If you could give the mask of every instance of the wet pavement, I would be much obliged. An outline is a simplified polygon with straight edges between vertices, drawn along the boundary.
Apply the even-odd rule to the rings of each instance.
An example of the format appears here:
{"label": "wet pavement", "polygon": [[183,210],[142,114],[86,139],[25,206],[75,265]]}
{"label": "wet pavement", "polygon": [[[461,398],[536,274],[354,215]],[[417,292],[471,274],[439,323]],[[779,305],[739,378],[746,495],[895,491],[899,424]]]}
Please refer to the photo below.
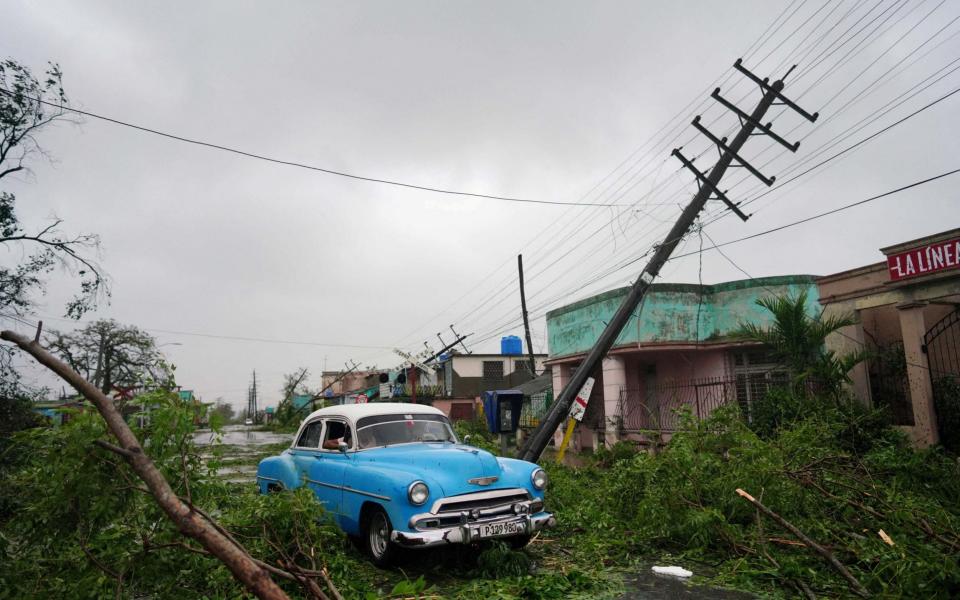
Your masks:
{"label": "wet pavement", "polygon": [[656,574],[647,567],[632,574],[628,574],[624,577],[625,593],[619,596],[619,600],[668,600],[679,599],[702,600],[753,600],[754,596],[746,593],[691,584],[688,580],[672,576]]}
{"label": "wet pavement", "polygon": [[[294,434],[289,433],[280,433],[256,430],[256,426],[232,425],[223,428],[222,436],[220,440],[220,444],[232,446],[252,446],[290,442]],[[212,443],[212,432],[208,430],[199,430],[194,435],[194,441],[200,445],[208,445]]]}
{"label": "wet pavement", "polygon": [[[231,483],[253,483],[255,479],[257,464],[262,458],[279,453],[278,445],[289,445],[294,434],[256,430],[256,426],[232,425],[224,428],[219,441],[220,454],[219,459],[222,465],[217,471],[218,476]],[[214,457],[210,449],[215,441],[213,433],[209,430],[199,430],[194,435],[194,440],[201,448],[201,454],[206,460]]]}

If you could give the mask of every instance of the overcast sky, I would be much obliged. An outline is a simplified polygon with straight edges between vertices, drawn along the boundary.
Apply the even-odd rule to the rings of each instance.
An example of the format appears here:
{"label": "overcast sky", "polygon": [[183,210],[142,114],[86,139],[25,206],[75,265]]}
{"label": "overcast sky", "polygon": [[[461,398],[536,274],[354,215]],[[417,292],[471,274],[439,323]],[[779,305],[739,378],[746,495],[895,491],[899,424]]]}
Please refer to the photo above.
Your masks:
{"label": "overcast sky", "polygon": [[[254,368],[267,404],[277,403],[282,373],[308,366],[317,385],[321,369],[340,369],[347,359],[391,368],[400,363],[393,346],[415,351],[451,338],[448,324],[472,335],[471,350],[496,351],[501,333],[520,334],[515,256],[524,252],[536,350],[546,352],[544,311],[633,280],[643,261],[610,273],[660,240],[696,186],[669,151],[679,144],[705,170],[717,154],[688,123],[698,113],[718,135],[732,132],[737,120],[708,97],[714,85],[749,112],[760,95],[731,66],[740,55],[760,77],[778,78],[793,61],[800,64],[786,81],[786,94],[821,117],[815,125],[779,108],[767,115],[777,132],[803,143],[795,156],[757,136],[742,153],[781,181],[820,161],[955,89],[960,81],[950,62],[960,57],[960,4],[935,0],[833,2],[510,2],[3,2],[0,53],[40,72],[48,60],[60,63],[69,100],[78,108],[171,133],[319,167],[428,186],[517,198],[612,204],[612,208],[538,205],[439,194],[347,179],[193,146],[86,117],[81,124],[47,128],[38,139],[53,160],[32,162],[32,175],[3,179],[29,229],[38,229],[55,214],[66,231],[99,233],[102,243],[101,264],[113,279],[113,301],[85,319],[108,317],[152,331],[178,369],[178,382],[209,401],[221,397],[241,408]],[[706,246],[755,233],[959,167],[957,94],[840,158],[750,204],[751,221],[706,218]],[[723,249],[749,275],[828,274],[881,260],[880,247],[958,226],[956,181],[949,178],[820,220]],[[58,318],[77,283],[58,272],[35,313],[52,327],[71,328]],[[707,284],[747,277],[716,251],[703,254],[702,278]],[[754,199],[763,186],[741,168],[723,180],[735,201]],[[701,264],[694,255],[667,264],[660,281],[696,283]],[[303,343],[299,344],[201,337],[187,333]],[[682,248],[694,251],[701,243],[695,233]],[[840,134],[843,140],[822,154],[814,154]]]}

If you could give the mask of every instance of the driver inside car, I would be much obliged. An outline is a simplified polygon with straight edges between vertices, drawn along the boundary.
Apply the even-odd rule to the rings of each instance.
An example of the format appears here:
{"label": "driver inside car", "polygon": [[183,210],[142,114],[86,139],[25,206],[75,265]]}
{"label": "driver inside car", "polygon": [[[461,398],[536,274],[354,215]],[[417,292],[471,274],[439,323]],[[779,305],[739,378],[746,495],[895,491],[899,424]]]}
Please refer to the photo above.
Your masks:
{"label": "driver inside car", "polygon": [[341,442],[345,443],[349,446],[351,440],[350,431],[343,423],[335,422],[330,422],[328,426],[326,438],[322,444],[322,449],[333,450],[338,450]]}

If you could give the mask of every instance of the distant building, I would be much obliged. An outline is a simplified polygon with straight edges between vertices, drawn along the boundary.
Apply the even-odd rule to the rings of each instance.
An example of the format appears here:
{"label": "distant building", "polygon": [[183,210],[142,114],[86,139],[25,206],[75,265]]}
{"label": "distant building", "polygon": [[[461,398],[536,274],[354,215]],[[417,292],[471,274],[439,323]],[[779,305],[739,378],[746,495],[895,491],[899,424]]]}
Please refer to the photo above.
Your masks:
{"label": "distant building", "polygon": [[[532,379],[528,355],[524,354],[463,354],[451,353],[442,357],[436,369],[437,383],[440,391],[431,404],[447,413],[452,420],[475,418],[475,405],[485,391],[512,389]],[[544,362],[548,356],[544,354],[535,354],[534,359],[536,372],[541,375],[545,369]]]}

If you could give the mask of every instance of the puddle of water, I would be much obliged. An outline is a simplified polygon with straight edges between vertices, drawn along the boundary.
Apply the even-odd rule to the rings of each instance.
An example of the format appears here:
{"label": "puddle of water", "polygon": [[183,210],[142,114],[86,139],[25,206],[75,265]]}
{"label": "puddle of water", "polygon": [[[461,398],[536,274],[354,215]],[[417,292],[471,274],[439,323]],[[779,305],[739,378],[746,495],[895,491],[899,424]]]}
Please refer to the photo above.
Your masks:
{"label": "puddle of water", "polygon": [[[224,428],[220,443],[224,445],[251,446],[279,443],[288,443],[292,441],[292,434],[286,433],[278,433],[266,431],[257,431],[252,428],[241,425],[232,425]],[[210,430],[202,430],[194,433],[194,441],[199,445],[210,445],[214,439]]]}
{"label": "puddle of water", "polygon": [[656,574],[646,567],[626,576],[624,580],[626,591],[618,600],[671,600],[680,598],[694,600],[751,600],[756,597],[746,593],[689,584],[681,578]]}

